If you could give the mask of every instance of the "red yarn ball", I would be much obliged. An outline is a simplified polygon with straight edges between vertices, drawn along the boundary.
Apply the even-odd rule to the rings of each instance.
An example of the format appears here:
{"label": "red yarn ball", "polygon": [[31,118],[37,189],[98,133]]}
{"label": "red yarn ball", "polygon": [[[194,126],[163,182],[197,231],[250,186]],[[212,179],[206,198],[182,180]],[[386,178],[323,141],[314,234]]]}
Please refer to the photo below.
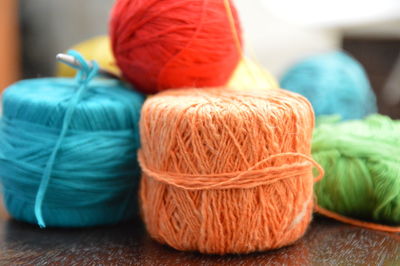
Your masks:
{"label": "red yarn ball", "polygon": [[241,30],[237,12],[230,0],[229,1],[236,30],[238,36],[235,35],[223,0],[117,0],[111,14],[110,29],[112,48],[117,63],[125,78],[139,90],[146,93],[152,93],[171,88],[194,87],[209,87],[225,85],[239,61],[241,54]]}

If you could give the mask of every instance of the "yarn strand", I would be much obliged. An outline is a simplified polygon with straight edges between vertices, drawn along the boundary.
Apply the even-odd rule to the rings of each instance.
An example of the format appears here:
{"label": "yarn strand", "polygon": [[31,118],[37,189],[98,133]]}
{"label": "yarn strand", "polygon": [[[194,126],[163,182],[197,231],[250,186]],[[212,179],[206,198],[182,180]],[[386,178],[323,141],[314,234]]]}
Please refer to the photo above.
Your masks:
{"label": "yarn strand", "polygon": [[229,2],[229,0],[224,0],[224,4],[228,19],[231,29],[236,47],[239,54],[242,58],[244,57],[243,52],[242,46],[240,40],[239,35],[235,26],[235,20],[233,15],[231,6]]}
{"label": "yarn strand", "polygon": [[399,233],[400,231],[400,226],[391,226],[375,223],[363,221],[352,218],[347,217],[334,212],[328,210],[316,204],[314,208],[316,212],[320,214],[335,220],[348,224],[360,227],[367,229],[369,229],[386,232]]}
{"label": "yarn strand", "polygon": [[35,215],[38,223],[41,228],[45,228],[46,226],[43,216],[42,209],[43,200],[44,200],[47,188],[50,181],[51,175],[56,158],[59,150],[64,139],[66,135],[77,104],[79,101],[88,84],[97,74],[99,68],[96,62],[93,61],[93,65],[91,69],[77,52],[73,51],[69,51],[68,54],[73,55],[80,62],[83,67],[83,71],[78,73],[77,77],[79,81],[80,85],[74,97],[70,101],[68,108],[66,111],[62,125],[62,128],[60,134],[54,147],[46,164],[39,187],[36,195],[34,209]]}
{"label": "yarn strand", "polygon": [[[190,190],[219,189],[247,188],[251,188],[263,185],[271,184],[278,181],[295,176],[301,176],[306,175],[309,170],[310,164],[315,167],[319,172],[318,176],[314,178],[314,182],[317,182],[322,179],[324,172],[323,168],[309,156],[299,153],[283,153],[274,155],[262,160],[250,167],[247,171],[231,173],[203,175],[194,175],[182,173],[169,173],[156,171],[149,168],[144,159],[141,151],[139,151],[138,156],[139,163],[144,173],[161,182],[178,187],[183,189]],[[293,157],[299,157],[305,160],[308,163],[299,163],[285,164],[281,166],[263,168],[265,169],[255,170],[259,166],[275,158],[287,158],[288,156]]]}
{"label": "yarn strand", "polygon": [[[250,76],[253,81],[257,81],[257,76],[253,69],[249,64],[248,59],[244,54],[239,35],[237,29],[235,25],[235,20],[233,14],[231,5],[229,1],[230,0],[224,0],[224,4],[228,19],[231,29],[233,37],[237,51],[241,58],[245,67],[246,72]],[[277,87],[276,83],[270,76],[265,74],[264,76],[269,84],[269,87]],[[258,67],[259,64],[256,61],[255,63]]]}

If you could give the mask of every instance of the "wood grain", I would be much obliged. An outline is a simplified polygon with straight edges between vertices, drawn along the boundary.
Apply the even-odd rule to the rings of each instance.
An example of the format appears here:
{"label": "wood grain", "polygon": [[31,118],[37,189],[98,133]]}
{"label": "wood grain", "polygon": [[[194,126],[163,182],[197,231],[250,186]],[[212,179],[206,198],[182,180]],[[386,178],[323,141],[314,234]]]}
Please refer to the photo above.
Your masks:
{"label": "wood grain", "polygon": [[0,265],[41,265],[46,264],[55,265],[400,265],[400,240],[399,235],[372,231],[343,224],[321,217],[316,217],[304,238],[291,246],[268,252],[245,255],[213,256],[181,252],[159,244],[152,240],[147,234],[143,225],[138,219],[126,224],[109,227],[82,229],[40,229],[35,226],[11,220],[0,219]]}

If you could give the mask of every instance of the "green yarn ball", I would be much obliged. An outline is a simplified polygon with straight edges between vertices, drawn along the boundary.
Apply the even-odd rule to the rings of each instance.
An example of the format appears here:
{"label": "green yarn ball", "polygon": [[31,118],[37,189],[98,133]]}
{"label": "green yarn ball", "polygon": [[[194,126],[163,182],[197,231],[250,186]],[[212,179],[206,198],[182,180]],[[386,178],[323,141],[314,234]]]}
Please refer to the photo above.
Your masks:
{"label": "green yarn ball", "polygon": [[325,177],[314,186],[319,206],[334,212],[348,217],[366,221],[391,225],[400,225],[400,121],[392,120],[388,117],[380,115],[372,115],[363,120],[352,121],[341,123],[335,123],[334,119],[324,119],[320,120],[314,134],[312,150],[313,157],[325,170]]}

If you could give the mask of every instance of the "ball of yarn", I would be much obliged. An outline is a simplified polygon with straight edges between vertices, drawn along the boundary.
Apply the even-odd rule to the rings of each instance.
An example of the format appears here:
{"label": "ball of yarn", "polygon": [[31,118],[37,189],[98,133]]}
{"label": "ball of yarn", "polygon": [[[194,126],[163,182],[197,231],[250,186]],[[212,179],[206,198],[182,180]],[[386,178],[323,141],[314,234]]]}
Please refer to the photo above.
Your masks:
{"label": "ball of yarn", "polygon": [[265,69],[260,65],[248,59],[242,59],[237,67],[234,72],[230,80],[227,85],[228,88],[236,90],[252,90],[271,89],[280,88],[275,78]]}
{"label": "ball of yarn", "polygon": [[313,187],[312,164],[309,157],[311,150],[311,138],[314,122],[313,111],[308,101],[300,95],[281,90],[241,91],[214,89],[168,90],[147,100],[143,106],[140,125],[142,146],[139,152],[139,161],[143,172],[140,189],[142,214],[148,231],[153,238],[178,250],[193,250],[212,254],[241,253],[266,250],[284,246],[294,242],[303,235],[310,221],[313,203]]}
{"label": "ball of yarn", "polygon": [[283,77],[281,81],[281,87],[288,90],[299,93],[306,97],[311,103],[314,109],[316,116],[323,115],[330,115],[339,114],[344,120],[351,119],[359,119],[377,111],[376,99],[371,87],[367,76],[362,66],[353,58],[349,55],[343,52],[332,52],[328,53],[309,57],[291,67]]}
{"label": "ball of yarn", "polygon": [[364,120],[339,123],[326,121],[318,126],[314,134],[312,149],[313,156],[325,169],[325,177],[314,186],[319,206],[332,212],[343,216],[365,221],[390,225],[400,225],[400,122],[392,120],[388,117],[380,115],[371,115]]}
{"label": "ball of yarn", "polygon": [[[22,81],[9,87],[3,94],[3,115],[0,122],[0,175],[3,187],[5,205],[9,212],[15,219],[45,226],[76,227],[112,224],[129,219],[136,213],[135,199],[139,169],[136,159],[136,153],[139,146],[138,125],[143,96],[131,90],[116,80],[95,79],[91,81],[82,79],[50,78],[42,78]],[[93,73],[80,73],[90,77]]]}
{"label": "ball of yarn", "polygon": [[195,87],[208,87],[225,85],[239,61],[241,55],[240,44],[241,40],[240,27],[237,13],[230,0],[180,0],[182,1],[168,0],[163,1],[155,0],[142,1],[138,0],[117,0],[111,15],[110,29],[113,52],[117,63],[125,78],[134,85],[137,89],[147,93],[153,93],[170,88]]}
{"label": "ball of yarn", "polygon": [[[120,71],[115,62],[115,60],[111,50],[111,45],[109,37],[105,35],[101,35],[84,41],[73,46],[71,49],[76,51],[80,53],[85,59],[90,60],[96,60],[100,67],[118,76],[120,75]],[[74,77],[77,71],[63,63],[59,62],[57,65],[56,75],[59,77]]]}

